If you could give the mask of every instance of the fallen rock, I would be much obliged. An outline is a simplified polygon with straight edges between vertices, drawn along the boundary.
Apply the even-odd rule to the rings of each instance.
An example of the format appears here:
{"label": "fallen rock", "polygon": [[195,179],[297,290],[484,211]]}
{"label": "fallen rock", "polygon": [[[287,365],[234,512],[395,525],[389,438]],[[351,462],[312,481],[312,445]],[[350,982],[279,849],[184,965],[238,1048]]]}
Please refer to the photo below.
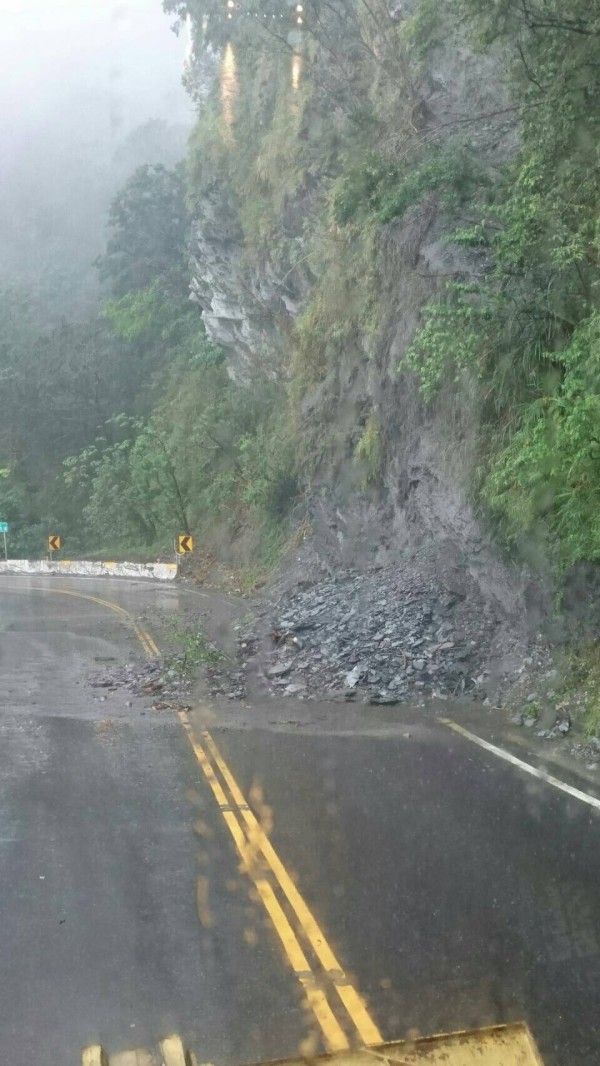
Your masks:
{"label": "fallen rock", "polygon": [[285,690],[285,694],[290,695],[295,695],[306,692],[306,684],[300,683],[291,683],[286,686]]}
{"label": "fallen rock", "polygon": [[290,673],[294,665],[292,661],[287,661],[289,662],[282,663],[267,669],[266,672],[267,676],[271,678],[280,678],[284,677]]}
{"label": "fallen rock", "polygon": [[355,688],[364,672],[364,668],[360,665],[356,665],[345,677],[345,685],[349,688]]}

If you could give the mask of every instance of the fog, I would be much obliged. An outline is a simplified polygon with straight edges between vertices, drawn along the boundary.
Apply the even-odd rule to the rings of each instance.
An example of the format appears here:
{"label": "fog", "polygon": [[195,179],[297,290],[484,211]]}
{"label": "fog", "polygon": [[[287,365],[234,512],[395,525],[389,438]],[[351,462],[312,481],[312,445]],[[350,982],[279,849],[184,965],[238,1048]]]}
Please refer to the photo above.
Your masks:
{"label": "fog", "polygon": [[106,215],[111,196],[135,166],[147,161],[172,163],[182,155],[192,115],[190,103],[180,82],[186,41],[174,35],[159,0],[1,0],[0,19],[0,276],[25,282],[52,311],[78,313],[95,300],[96,282],[92,262],[102,247]]}

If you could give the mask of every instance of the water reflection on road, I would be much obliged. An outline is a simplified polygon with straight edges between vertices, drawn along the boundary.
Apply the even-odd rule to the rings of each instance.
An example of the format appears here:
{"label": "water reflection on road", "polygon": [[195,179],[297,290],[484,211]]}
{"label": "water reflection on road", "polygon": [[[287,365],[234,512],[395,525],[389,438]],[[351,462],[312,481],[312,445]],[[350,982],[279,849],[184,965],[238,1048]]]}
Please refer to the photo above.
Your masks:
{"label": "water reflection on road", "polygon": [[[236,115],[236,104],[239,97],[240,89],[237,60],[235,50],[231,42],[227,42],[221,56],[219,76],[222,110],[222,116],[228,142],[232,144],[234,139],[233,131]],[[291,87],[293,92],[297,93],[301,87],[303,68],[303,58],[301,54],[294,52],[291,62]]]}
{"label": "water reflection on road", "polygon": [[297,53],[293,55],[292,62],[292,87],[294,91],[298,91],[300,87],[303,63],[301,54]]}
{"label": "water reflection on road", "polygon": [[223,52],[220,67],[220,83],[222,106],[222,113],[227,133],[228,140],[233,141],[233,126],[235,118],[235,106],[239,91],[239,82],[237,72],[237,65],[235,53],[232,44],[228,42]]}

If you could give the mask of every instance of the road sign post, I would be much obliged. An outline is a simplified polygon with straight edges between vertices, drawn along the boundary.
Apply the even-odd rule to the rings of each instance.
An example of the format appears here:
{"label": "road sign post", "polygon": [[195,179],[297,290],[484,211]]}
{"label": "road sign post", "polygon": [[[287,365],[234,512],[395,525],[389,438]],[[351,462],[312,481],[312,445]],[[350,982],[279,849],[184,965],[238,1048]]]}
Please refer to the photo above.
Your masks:
{"label": "road sign post", "polygon": [[7,561],[7,534],[9,530],[8,522],[2,521],[0,524],[0,531],[3,535],[4,545],[4,549],[5,561]]}
{"label": "road sign post", "polygon": [[177,535],[175,543],[175,557],[177,568],[178,574],[181,557],[193,551],[194,545],[193,535],[187,534]]}

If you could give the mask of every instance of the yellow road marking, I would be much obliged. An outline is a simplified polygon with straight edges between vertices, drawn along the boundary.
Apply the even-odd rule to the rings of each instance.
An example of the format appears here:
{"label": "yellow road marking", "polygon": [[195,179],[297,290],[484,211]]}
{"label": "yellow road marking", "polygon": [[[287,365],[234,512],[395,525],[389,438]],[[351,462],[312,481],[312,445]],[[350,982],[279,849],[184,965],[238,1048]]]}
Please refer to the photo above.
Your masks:
{"label": "yellow road marking", "polygon": [[159,657],[159,649],[150,634],[134,622],[130,612],[113,602],[99,597],[70,590],[54,588],[46,588],[42,586],[29,586],[35,590],[59,594],[89,601],[106,608],[122,616],[133,629],[145,652],[150,659]]}
{"label": "yellow road marking", "polygon": [[157,658],[161,655],[158,647],[151,635],[145,630],[141,632],[144,633],[149,650],[152,656]]}
{"label": "yellow road marking", "polygon": [[265,878],[260,876],[253,860],[253,849],[228,801],[227,797],[214,772],[206,753],[194,736],[186,714],[180,710],[178,715],[193,750],[220,809],[224,820],[232,836],[246,872],[253,882],[277,933],[293,970],[304,990],[308,1002],[321,1028],[329,1051],[340,1051],[349,1049],[349,1042],[333,1013],[324,993],[316,984],[315,976],[296,936],[271,886]]}
{"label": "yellow road marking", "polygon": [[[314,916],[294,883],[259,822],[250,808],[240,788],[211,735],[205,731],[203,739],[230,792],[235,804],[249,831],[249,843],[255,849],[260,850],[290,904],[303,931],[324,969],[333,981],[338,995],[364,1043],[368,1045],[383,1043],[383,1037],[369,1014],[362,998],[349,980]],[[191,727],[185,712],[180,712],[180,717],[190,737]],[[228,804],[223,792],[223,803]]]}
{"label": "yellow road marking", "polygon": [[208,748],[228,787],[252,836],[281,887],[303,930],[321,964],[333,981],[337,992],[361,1038],[366,1045],[383,1043],[383,1037],[368,1012],[363,1000],[347,977],[311,911],[297,888],[262,827],[247,803],[231,771],[222,756],[213,738],[206,731],[203,735]]}

